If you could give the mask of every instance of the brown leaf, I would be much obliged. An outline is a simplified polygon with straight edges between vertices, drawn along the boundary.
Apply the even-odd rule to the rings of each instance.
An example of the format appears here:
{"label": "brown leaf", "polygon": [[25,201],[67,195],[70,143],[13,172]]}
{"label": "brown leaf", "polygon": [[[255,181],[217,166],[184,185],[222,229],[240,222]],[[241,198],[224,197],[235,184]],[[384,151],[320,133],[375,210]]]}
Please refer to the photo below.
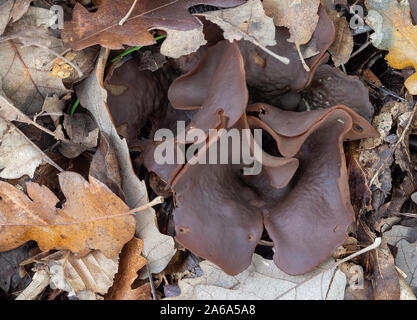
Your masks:
{"label": "brown leaf", "polygon": [[116,274],[113,286],[109,290],[105,298],[107,300],[149,300],[144,297],[143,288],[132,289],[132,285],[138,276],[137,272],[146,265],[147,261],[141,254],[143,249],[143,242],[137,238],[132,238],[124,247],[120,256],[119,267],[118,273]]}
{"label": "brown leaf", "polygon": [[112,145],[110,144],[109,139],[106,134],[102,133],[101,136],[100,143],[99,147],[94,155],[90,165],[89,174],[91,176],[106,184],[112,191],[114,193],[123,200],[125,199],[123,191],[121,187],[122,183],[120,173],[120,169],[116,153]]}
{"label": "brown leaf", "polygon": [[189,14],[187,9],[198,4],[203,4],[224,7],[232,7],[242,4],[243,0],[190,0],[186,1],[154,0],[138,1],[126,22],[122,26],[118,23],[125,17],[132,6],[132,1],[128,0],[119,0],[116,7],[113,0],[101,0],[96,12],[91,13],[78,2],[74,8],[72,21],[66,22],[62,34],[63,40],[75,50],[80,50],[93,45],[98,44],[111,49],[122,49],[123,45],[138,46],[142,46],[154,44],[155,40],[149,31],[151,29],[173,29],[186,31],[201,27],[200,22]]}
{"label": "brown leaf", "polygon": [[332,56],[335,66],[338,67],[343,64],[347,63],[352,53],[354,44],[353,35],[348,22],[345,17],[340,17],[335,9],[328,10],[328,13],[333,22],[335,26],[336,32],[336,38],[329,50]]}
{"label": "brown leaf", "polygon": [[[394,259],[387,245],[385,237],[383,237],[381,245],[375,250],[373,250],[365,254],[362,258],[366,267],[367,271],[372,273],[373,277],[372,285],[373,287],[373,295],[375,300],[400,300],[400,287],[398,274],[395,268]],[[358,239],[366,244],[372,243],[376,237],[363,220],[359,220],[358,225]]]}
{"label": "brown leaf", "polygon": [[[47,188],[31,182],[26,183],[28,195],[5,182],[0,182],[0,214],[2,231],[0,235],[0,251],[10,250],[29,240],[36,240],[42,252],[52,249],[67,249],[80,256],[84,256],[93,249],[101,250],[108,257],[114,257],[119,253],[125,243],[133,237],[135,226],[135,218],[127,214],[129,208],[102,183],[90,176],[88,183],[80,174],[72,172],[64,172],[59,174],[59,181],[66,200],[61,210],[57,208],[58,198]],[[112,215],[120,215],[112,219]]]}

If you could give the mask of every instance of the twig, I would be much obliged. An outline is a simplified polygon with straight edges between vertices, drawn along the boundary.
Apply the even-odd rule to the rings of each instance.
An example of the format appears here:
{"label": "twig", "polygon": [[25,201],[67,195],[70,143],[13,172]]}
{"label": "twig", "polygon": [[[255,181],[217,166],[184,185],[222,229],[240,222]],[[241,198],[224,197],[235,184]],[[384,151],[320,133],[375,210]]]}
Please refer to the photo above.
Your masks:
{"label": "twig", "polygon": [[417,214],[409,213],[405,213],[397,212],[393,214],[398,215],[409,217],[412,218],[417,218]]}
{"label": "twig", "polygon": [[123,17],[119,22],[120,27],[122,25],[125,23],[132,13],[135,6],[136,6],[137,0],[134,0],[134,1],[131,7],[125,17]]}
{"label": "twig", "polygon": [[157,300],[157,296],[153,281],[151,271],[150,273],[150,269],[148,263],[146,267],[147,271],[148,277],[150,284],[151,291],[153,299],[153,300]]}
{"label": "twig", "polygon": [[19,295],[16,299],[17,300],[35,300],[38,295],[49,285],[50,281],[50,276],[47,271],[43,270],[40,270],[34,274],[32,281],[29,285],[29,286],[24,289]]}

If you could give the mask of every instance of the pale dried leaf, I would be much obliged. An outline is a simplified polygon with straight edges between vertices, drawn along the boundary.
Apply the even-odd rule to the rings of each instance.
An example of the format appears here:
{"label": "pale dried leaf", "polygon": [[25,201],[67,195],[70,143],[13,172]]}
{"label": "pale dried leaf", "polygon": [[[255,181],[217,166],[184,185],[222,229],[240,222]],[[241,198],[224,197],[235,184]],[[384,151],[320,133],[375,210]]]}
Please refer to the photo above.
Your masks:
{"label": "pale dried leaf", "polygon": [[96,250],[82,258],[78,258],[68,251],[59,251],[44,258],[37,264],[36,268],[42,268],[46,270],[50,276],[50,285],[52,289],[58,288],[69,293],[69,296],[73,296],[82,291],[89,291],[93,293],[105,294],[112,285],[116,273],[118,269],[118,256],[111,258],[107,258],[104,254]]}
{"label": "pale dried leaf", "polygon": [[387,239],[387,243],[393,246],[396,246],[398,242],[404,239],[411,243],[417,241],[417,227],[408,227],[400,225],[394,225],[391,229],[391,230],[385,232],[384,235]]}
{"label": "pale dried leaf", "polygon": [[305,44],[310,40],[318,22],[319,17],[317,13],[320,2],[320,0],[299,0],[295,1],[291,0],[264,0],[263,4],[266,12],[269,16],[273,17],[275,25],[287,27],[290,31],[291,37],[290,41],[294,42],[300,45]]}
{"label": "pale dried leaf", "polygon": [[[103,73],[108,54],[106,50],[102,48],[95,70],[84,81],[77,85],[76,90],[82,106],[90,111],[99,127],[101,132],[106,134],[109,138],[109,142],[116,151],[123,183],[122,188],[125,194],[126,202],[131,209],[148,203],[148,197],[145,184],[134,173],[130,158],[129,151],[126,140],[120,138],[112,121],[107,105],[107,92],[103,86]],[[155,210],[150,208],[135,215],[136,223],[136,236],[143,240],[144,244],[143,254],[146,259],[152,273],[158,273],[162,271],[175,253],[173,238],[160,233],[156,224]]]}
{"label": "pale dried leaf", "polygon": [[265,15],[264,9],[260,0],[249,0],[247,3],[235,8],[207,12],[200,14],[221,27],[224,31],[224,38],[232,42],[235,40],[242,40],[242,39],[250,41],[254,39],[262,45],[265,46],[272,46],[276,44],[275,37],[275,26],[272,19]]}
{"label": "pale dried leaf", "polygon": [[207,43],[204,36],[203,29],[203,24],[198,28],[187,31],[176,30],[170,29],[164,29],[167,33],[168,36],[161,46],[160,51],[163,55],[174,58],[178,58],[184,55],[190,54],[198,50],[199,48]]}
{"label": "pale dried leaf", "polygon": [[194,300],[227,300],[231,299],[242,300],[256,299],[313,300],[333,299],[342,300],[344,296],[344,292],[346,284],[346,277],[341,271],[332,267],[334,261],[329,261],[314,270],[310,273],[300,276],[291,276],[286,274],[278,269],[271,260],[267,260],[256,254],[253,257],[252,263],[247,270],[235,276],[229,276],[213,263],[206,261],[199,264],[203,272],[203,276],[196,278],[179,280],[179,285],[181,292],[181,296],[165,299],[169,300],[189,299]]}
{"label": "pale dried leaf", "polygon": [[0,36],[2,35],[8,24],[10,19],[10,14],[12,10],[14,2],[13,0],[5,0],[7,1],[1,0],[0,3]]}
{"label": "pale dried leaf", "polygon": [[404,239],[403,239],[398,242],[397,246],[398,250],[395,260],[396,266],[402,270],[407,275],[406,282],[412,287],[417,288],[417,242],[411,243]]}
{"label": "pale dried leaf", "polygon": [[17,128],[10,122],[3,120],[0,116],[0,169],[3,169],[0,173],[0,178],[7,179],[16,179],[22,177],[23,175],[27,175],[32,178],[37,167],[44,161],[54,165],[58,170],[62,171],[63,170],[48,157]]}

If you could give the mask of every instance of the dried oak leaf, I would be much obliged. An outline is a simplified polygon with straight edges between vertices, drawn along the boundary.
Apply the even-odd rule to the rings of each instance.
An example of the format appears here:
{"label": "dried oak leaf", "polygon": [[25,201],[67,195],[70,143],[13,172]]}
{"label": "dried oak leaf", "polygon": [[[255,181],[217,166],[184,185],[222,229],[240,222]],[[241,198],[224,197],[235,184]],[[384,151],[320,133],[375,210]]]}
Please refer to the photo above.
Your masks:
{"label": "dried oak leaf", "polygon": [[[417,70],[417,26],[413,25],[408,1],[372,0],[368,0],[365,2],[368,9],[368,15],[366,18],[367,23],[373,28],[375,32],[372,36],[372,42],[378,49],[389,50],[389,54],[385,58],[391,67],[401,69],[411,67]],[[405,86],[412,95],[417,95],[417,73],[415,73],[405,81]]]}
{"label": "dried oak leaf", "polygon": [[122,49],[123,45],[138,46],[153,45],[155,41],[149,29],[172,29],[186,31],[192,30],[200,27],[201,23],[187,11],[189,8],[195,5],[202,4],[223,7],[232,7],[245,3],[241,0],[166,0],[138,1],[134,7],[129,17],[123,25],[118,24],[125,17],[132,6],[132,1],[128,0],[119,0],[116,7],[113,0],[102,0],[99,4],[96,12],[91,13],[84,7],[78,3],[74,7],[72,20],[64,24],[64,29],[62,32],[62,37],[66,43],[76,50],[80,50],[93,45],[98,44],[110,49]]}
{"label": "dried oak leaf", "polygon": [[147,261],[141,254],[143,247],[143,242],[137,238],[132,238],[124,247],[120,255],[119,270],[115,277],[113,285],[109,290],[105,298],[107,300],[142,300],[144,293],[141,287],[134,289],[131,286],[138,276],[137,272],[146,265]]}
{"label": "dried oak leaf", "polygon": [[59,289],[68,292],[70,296],[79,296],[88,292],[91,297],[96,293],[105,294],[112,285],[117,270],[119,257],[117,256],[110,258],[106,257],[102,252],[95,250],[83,257],[79,258],[68,251],[62,250],[53,253],[41,258],[37,263],[35,267],[36,270],[44,270],[50,275],[50,285],[52,289]]}
{"label": "dried oak leaf", "polygon": [[98,148],[91,161],[89,171],[89,175],[92,176],[107,185],[117,196],[123,200],[125,200],[124,193],[121,187],[122,183],[120,172],[120,167],[118,162],[116,153],[112,145],[110,144],[108,136],[104,133],[102,133],[100,139],[100,143]]}
{"label": "dried oak leaf", "polygon": [[320,4],[320,0],[305,0],[301,1],[279,0],[264,0],[263,3],[266,13],[274,18],[275,25],[281,27],[286,27],[290,30],[291,37],[289,41],[296,43],[297,46],[308,43],[315,29],[319,19],[317,12]]}
{"label": "dried oak leaf", "polygon": [[[42,252],[52,249],[67,249],[80,256],[84,256],[94,249],[100,250],[108,257],[117,256],[124,244],[132,238],[135,230],[135,218],[126,214],[129,210],[126,204],[110,191],[105,185],[94,178],[89,176],[89,183],[79,174],[72,172],[64,172],[59,174],[59,180],[61,188],[66,200],[61,209],[57,208],[58,198],[47,188],[32,182],[26,182],[27,195],[6,182],[0,182],[0,226],[2,230],[0,236],[0,251],[10,250],[29,240],[36,240]],[[120,215],[115,218],[111,215]]]}

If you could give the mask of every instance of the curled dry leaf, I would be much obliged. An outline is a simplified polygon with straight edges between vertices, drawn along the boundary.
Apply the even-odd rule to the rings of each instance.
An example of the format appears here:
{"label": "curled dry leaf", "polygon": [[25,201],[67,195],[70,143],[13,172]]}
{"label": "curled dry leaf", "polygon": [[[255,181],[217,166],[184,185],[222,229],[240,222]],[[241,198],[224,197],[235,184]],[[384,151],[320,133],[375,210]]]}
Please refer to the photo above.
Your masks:
{"label": "curled dry leaf", "polygon": [[333,0],[328,1],[322,0],[323,7],[325,7],[330,18],[333,22],[335,26],[336,32],[336,36],[335,40],[329,50],[332,56],[335,66],[338,67],[348,62],[352,53],[354,45],[353,35],[350,27],[348,22],[346,18],[339,15],[335,8],[335,4]]}
{"label": "curled dry leaf", "polygon": [[26,182],[27,195],[6,182],[0,182],[0,226],[1,230],[0,239],[0,251],[10,250],[30,240],[35,240],[43,252],[52,249],[67,249],[80,256],[84,256],[94,249],[100,250],[108,257],[117,256],[124,244],[132,238],[135,230],[135,218],[127,214],[129,210],[126,204],[110,191],[105,185],[91,176],[88,183],[80,174],[72,172],[64,172],[59,174],[59,180],[62,191],[66,198],[66,202],[61,209],[57,208],[58,198],[47,188],[32,182]]}
{"label": "curled dry leaf", "polygon": [[172,1],[168,0],[147,0],[139,1],[134,7],[128,19],[121,26],[119,23],[126,15],[132,6],[132,1],[126,0],[122,0],[115,6],[113,0],[104,0],[99,3],[97,12],[91,13],[79,3],[74,7],[72,21],[65,23],[62,37],[66,43],[76,50],[80,50],[93,45],[98,44],[110,49],[122,49],[123,45],[138,46],[153,45],[155,41],[149,29],[172,29],[184,31],[192,30],[200,27],[201,23],[188,12],[188,8],[198,4],[203,4],[224,7],[233,7],[241,4],[245,1],[239,0],[192,0],[182,1],[176,0]]}
{"label": "curled dry leaf", "polygon": [[144,295],[141,287],[134,289],[131,286],[138,276],[138,271],[146,265],[147,260],[140,255],[143,249],[143,243],[139,238],[134,238],[128,242],[123,249],[120,255],[120,260],[118,273],[117,273],[113,284],[106,296],[105,299],[110,300],[142,300]]}
{"label": "curled dry leaf", "polygon": [[[417,70],[417,26],[413,25],[408,1],[374,0],[365,1],[368,10],[368,14],[366,18],[367,23],[374,29],[375,33],[371,36],[372,42],[378,49],[389,50],[389,54],[385,58],[393,68],[401,69],[411,67]],[[405,81],[405,85],[411,94],[417,95],[417,73],[415,73]]]}
{"label": "curled dry leaf", "polygon": [[107,185],[117,196],[123,200],[125,200],[123,191],[121,187],[122,183],[120,173],[120,169],[116,153],[109,141],[109,139],[106,134],[102,133],[100,140],[100,144],[91,162],[89,171],[89,175],[92,176]]}
{"label": "curled dry leaf", "polygon": [[213,263],[206,261],[199,264],[203,272],[203,276],[189,279],[186,278],[179,281],[179,285],[181,292],[180,296],[164,299],[167,300],[241,300],[266,300],[270,299],[289,300],[342,300],[344,296],[344,292],[346,284],[346,278],[344,274],[337,269],[331,267],[332,261],[326,262],[312,272],[301,276],[291,276],[274,267],[273,262],[255,254],[249,267],[240,274],[233,276],[228,275]]}
{"label": "curled dry leaf", "polygon": [[[120,172],[122,180],[122,188],[124,192],[126,201],[130,208],[134,208],[148,203],[148,197],[145,184],[134,173],[126,140],[120,138],[112,121],[107,105],[107,94],[103,84],[104,69],[108,55],[106,50],[102,48],[95,70],[84,80],[76,85],[76,92],[82,106],[89,110],[94,117],[99,127],[101,132],[107,135],[110,143],[116,153],[118,162],[120,166]],[[136,236],[143,240],[144,244],[143,254],[147,261],[152,273],[158,273],[162,271],[175,253],[173,238],[160,233],[155,222],[155,209],[149,208],[135,215],[136,223]]]}
{"label": "curled dry leaf", "polygon": [[119,257],[117,256],[109,258],[97,250],[95,250],[80,259],[68,251],[59,251],[51,254],[39,260],[36,264],[34,269],[39,270],[44,270],[50,275],[50,285],[52,289],[59,289],[68,292],[70,296],[78,295],[82,292],[89,291],[93,294],[97,293],[101,294],[105,294],[112,285],[117,270]]}

